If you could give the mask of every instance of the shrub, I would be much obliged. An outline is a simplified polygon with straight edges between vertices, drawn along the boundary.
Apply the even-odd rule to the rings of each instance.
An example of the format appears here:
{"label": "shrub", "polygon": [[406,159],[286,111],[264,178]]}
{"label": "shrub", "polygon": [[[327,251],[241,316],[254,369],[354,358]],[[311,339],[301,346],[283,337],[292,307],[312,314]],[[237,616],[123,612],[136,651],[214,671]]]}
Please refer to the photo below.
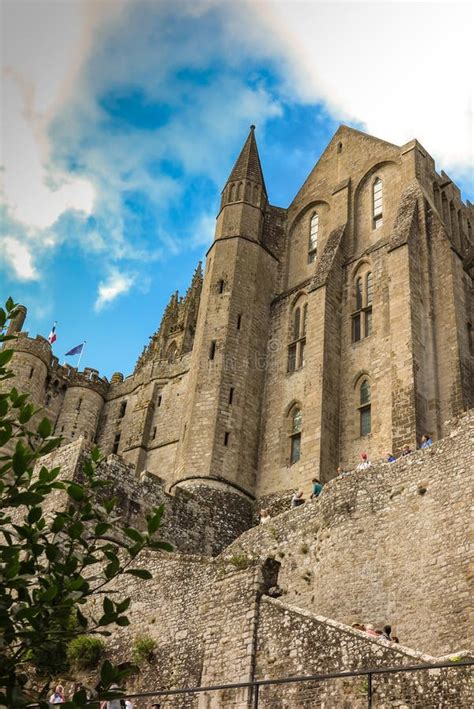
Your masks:
{"label": "shrub", "polygon": [[229,558],[229,562],[238,569],[242,570],[247,568],[251,562],[245,554],[237,554]]}
{"label": "shrub", "polygon": [[80,670],[95,669],[104,653],[106,647],[105,643],[102,639],[91,636],[79,636],[68,643],[67,652],[67,658],[72,666]]}
{"label": "shrub", "polygon": [[156,642],[148,636],[136,637],[133,645],[132,656],[134,662],[139,665],[146,661],[150,663],[154,660],[154,650],[156,647]]}

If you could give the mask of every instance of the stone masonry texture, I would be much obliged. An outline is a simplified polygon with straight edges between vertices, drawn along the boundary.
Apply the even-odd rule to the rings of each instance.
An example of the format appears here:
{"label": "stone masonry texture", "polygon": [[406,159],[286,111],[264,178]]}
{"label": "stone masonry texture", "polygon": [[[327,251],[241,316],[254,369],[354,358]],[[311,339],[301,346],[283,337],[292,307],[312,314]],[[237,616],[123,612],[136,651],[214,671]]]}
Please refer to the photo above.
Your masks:
{"label": "stone masonry texture", "polygon": [[[223,188],[214,241],[184,296],[173,293],[159,325],[128,377],[116,371],[109,381],[90,367],[81,372],[59,363],[46,339],[22,331],[25,307],[11,324],[14,382],[50,420],[64,445],[44,462],[62,466],[63,475],[80,477],[82,459],[95,444],[105,456],[100,474],[111,481],[123,517],[140,528],[150,507],[165,503],[164,535],[176,546],[174,555],[144,555],[141,562],[156,574],[152,582],[122,581],[116,592],[133,596],[132,626],[112,633],[108,651],[115,659],[128,659],[135,638],[144,634],[156,638],[155,660],[142,668],[132,687],[149,689],[237,681],[299,673],[407,663],[469,650],[472,634],[472,437],[474,351],[472,290],[474,205],[462,201],[459,190],[416,139],[401,147],[341,125],[288,208],[270,205],[253,126]],[[376,707],[467,707],[473,704],[467,669],[379,678],[374,701]],[[367,701],[364,680],[262,690],[261,707],[360,707]],[[250,707],[254,697],[246,690],[163,700],[165,707]],[[349,628],[353,622],[391,623],[404,646],[383,645]],[[325,484],[321,498],[290,511],[290,495],[299,488],[308,499],[314,476]],[[416,451],[392,464],[384,462],[390,452],[399,457],[405,445]],[[354,470],[364,451],[374,464],[369,470]],[[273,519],[265,525],[257,525],[262,507],[268,508]],[[435,441],[429,450],[417,451],[423,433]],[[382,204],[374,201],[382,184]]]}

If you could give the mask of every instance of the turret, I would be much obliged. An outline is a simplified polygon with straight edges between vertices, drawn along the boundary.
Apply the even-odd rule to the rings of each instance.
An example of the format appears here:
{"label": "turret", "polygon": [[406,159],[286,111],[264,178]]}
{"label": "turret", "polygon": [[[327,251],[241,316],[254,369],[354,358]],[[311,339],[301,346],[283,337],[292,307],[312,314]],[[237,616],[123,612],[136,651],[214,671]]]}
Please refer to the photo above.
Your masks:
{"label": "turret", "polygon": [[221,208],[217,221],[215,239],[224,238],[238,235],[258,241],[261,240],[262,226],[262,214],[268,202],[266,189],[255,137],[255,126],[252,125],[246,141],[223,189],[221,199]]}
{"label": "turret", "polygon": [[15,311],[15,315],[10,322],[7,332],[7,335],[10,336],[15,334],[21,332],[27,313],[27,308],[22,305],[18,305]]}
{"label": "turret", "polygon": [[62,436],[65,441],[70,441],[81,436],[90,442],[94,441],[100,416],[105,399],[108,387],[107,381],[99,377],[97,370],[86,368],[82,373],[73,368],[68,369],[67,386],[56,426],[56,434]]}
{"label": "turret", "polygon": [[278,261],[262,244],[264,214],[268,200],[254,133],[253,125],[222,193],[222,205],[217,220],[215,240],[208,252],[191,363],[189,390],[178,455],[175,484],[186,486],[220,480],[228,491],[247,493],[249,500],[254,493],[257,470],[261,404],[262,400],[270,305],[274,292]]}

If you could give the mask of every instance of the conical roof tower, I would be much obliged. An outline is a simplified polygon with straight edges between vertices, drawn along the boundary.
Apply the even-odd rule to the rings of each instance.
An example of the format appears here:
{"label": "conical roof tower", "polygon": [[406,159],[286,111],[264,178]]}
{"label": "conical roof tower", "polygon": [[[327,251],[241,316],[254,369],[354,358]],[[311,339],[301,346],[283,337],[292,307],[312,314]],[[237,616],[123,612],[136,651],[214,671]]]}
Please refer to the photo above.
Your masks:
{"label": "conical roof tower", "polygon": [[255,126],[251,124],[248,136],[227,181],[226,186],[231,183],[248,180],[257,185],[260,185],[266,195],[266,188],[255,136]]}

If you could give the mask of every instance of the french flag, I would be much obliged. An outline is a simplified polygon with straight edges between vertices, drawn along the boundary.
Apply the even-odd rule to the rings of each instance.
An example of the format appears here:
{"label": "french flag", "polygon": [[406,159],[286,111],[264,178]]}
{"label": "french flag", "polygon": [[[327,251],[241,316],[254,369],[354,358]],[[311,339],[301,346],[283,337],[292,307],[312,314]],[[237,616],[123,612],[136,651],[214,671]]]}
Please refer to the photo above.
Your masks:
{"label": "french flag", "polygon": [[57,338],[56,333],[56,322],[54,322],[53,326],[50,333],[48,337],[48,340],[51,345],[55,342]]}

